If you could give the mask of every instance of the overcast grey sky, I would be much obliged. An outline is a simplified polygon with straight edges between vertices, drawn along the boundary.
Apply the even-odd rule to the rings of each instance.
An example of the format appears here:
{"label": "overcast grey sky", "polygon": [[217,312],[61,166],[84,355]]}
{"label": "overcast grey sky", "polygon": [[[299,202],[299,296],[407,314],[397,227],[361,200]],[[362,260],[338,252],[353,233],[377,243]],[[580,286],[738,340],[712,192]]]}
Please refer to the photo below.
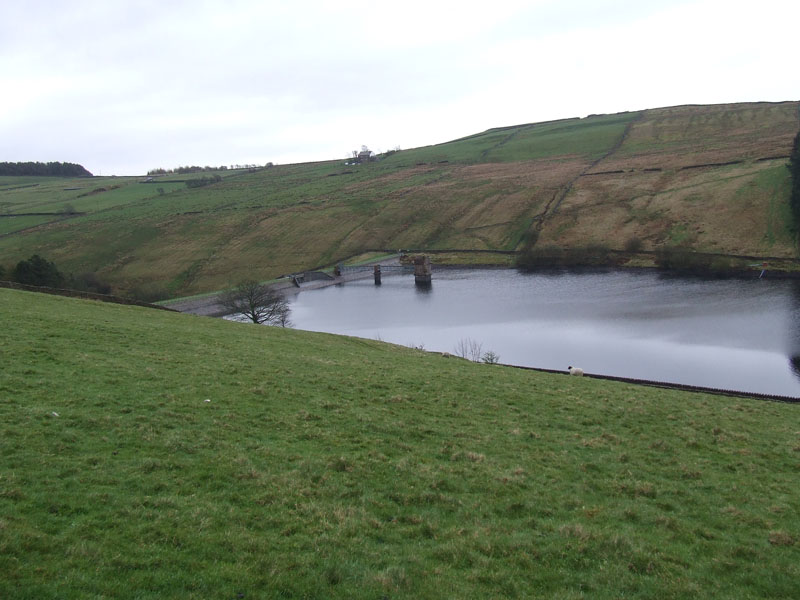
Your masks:
{"label": "overcast grey sky", "polygon": [[81,163],[95,174],[142,174],[152,168],[194,164],[283,163],[342,158],[365,143],[375,151],[440,143],[492,127],[672,105],[800,99],[796,44],[800,7],[798,0],[654,0],[540,0],[356,2],[332,1],[116,1],[34,0],[2,3],[0,10],[0,161],[65,161]]}

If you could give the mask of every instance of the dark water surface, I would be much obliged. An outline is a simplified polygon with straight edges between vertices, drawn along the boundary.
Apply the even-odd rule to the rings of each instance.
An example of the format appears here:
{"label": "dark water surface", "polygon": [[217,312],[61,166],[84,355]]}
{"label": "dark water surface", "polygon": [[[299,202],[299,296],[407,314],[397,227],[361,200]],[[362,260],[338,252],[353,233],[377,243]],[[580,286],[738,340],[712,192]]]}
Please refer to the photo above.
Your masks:
{"label": "dark water surface", "polygon": [[471,339],[499,355],[502,363],[565,370],[570,365],[580,366],[587,372],[729,389],[800,397],[800,342],[800,284],[791,280],[707,280],[664,277],[656,273],[609,272],[597,273],[523,274],[512,270],[435,270],[433,285],[427,292],[415,287],[412,276],[384,276],[382,286],[375,286],[371,279],[300,293],[292,302],[292,320],[297,328],[363,337],[452,353],[460,340]]}

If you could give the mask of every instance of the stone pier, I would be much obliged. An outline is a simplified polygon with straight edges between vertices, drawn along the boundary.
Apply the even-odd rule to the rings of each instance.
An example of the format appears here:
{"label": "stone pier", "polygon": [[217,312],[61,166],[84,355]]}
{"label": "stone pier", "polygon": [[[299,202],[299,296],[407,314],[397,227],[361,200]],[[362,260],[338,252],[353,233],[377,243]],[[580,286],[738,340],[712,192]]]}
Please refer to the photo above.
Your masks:
{"label": "stone pier", "polygon": [[426,255],[421,255],[414,258],[414,268],[415,284],[418,286],[427,287],[431,286],[432,276],[430,258]]}

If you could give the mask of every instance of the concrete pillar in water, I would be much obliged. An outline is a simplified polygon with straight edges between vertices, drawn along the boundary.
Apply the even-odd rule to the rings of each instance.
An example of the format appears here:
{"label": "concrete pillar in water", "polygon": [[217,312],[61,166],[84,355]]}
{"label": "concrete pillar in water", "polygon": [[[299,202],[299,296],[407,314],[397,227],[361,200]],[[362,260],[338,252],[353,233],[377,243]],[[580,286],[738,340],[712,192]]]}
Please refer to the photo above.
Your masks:
{"label": "concrete pillar in water", "polygon": [[380,265],[375,265],[374,268],[374,281],[375,285],[381,285],[381,269]]}
{"label": "concrete pillar in water", "polygon": [[431,285],[432,276],[430,258],[426,255],[421,255],[414,258],[414,266],[415,284],[419,286],[428,287]]}

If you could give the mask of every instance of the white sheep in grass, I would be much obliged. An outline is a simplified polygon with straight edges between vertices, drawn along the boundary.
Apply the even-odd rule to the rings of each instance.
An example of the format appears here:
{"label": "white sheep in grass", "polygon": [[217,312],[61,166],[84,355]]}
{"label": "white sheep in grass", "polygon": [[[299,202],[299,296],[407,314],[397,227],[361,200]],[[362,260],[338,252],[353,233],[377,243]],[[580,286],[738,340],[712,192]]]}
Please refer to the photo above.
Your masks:
{"label": "white sheep in grass", "polygon": [[577,376],[583,376],[584,372],[582,368],[570,366],[568,368],[570,375]]}

